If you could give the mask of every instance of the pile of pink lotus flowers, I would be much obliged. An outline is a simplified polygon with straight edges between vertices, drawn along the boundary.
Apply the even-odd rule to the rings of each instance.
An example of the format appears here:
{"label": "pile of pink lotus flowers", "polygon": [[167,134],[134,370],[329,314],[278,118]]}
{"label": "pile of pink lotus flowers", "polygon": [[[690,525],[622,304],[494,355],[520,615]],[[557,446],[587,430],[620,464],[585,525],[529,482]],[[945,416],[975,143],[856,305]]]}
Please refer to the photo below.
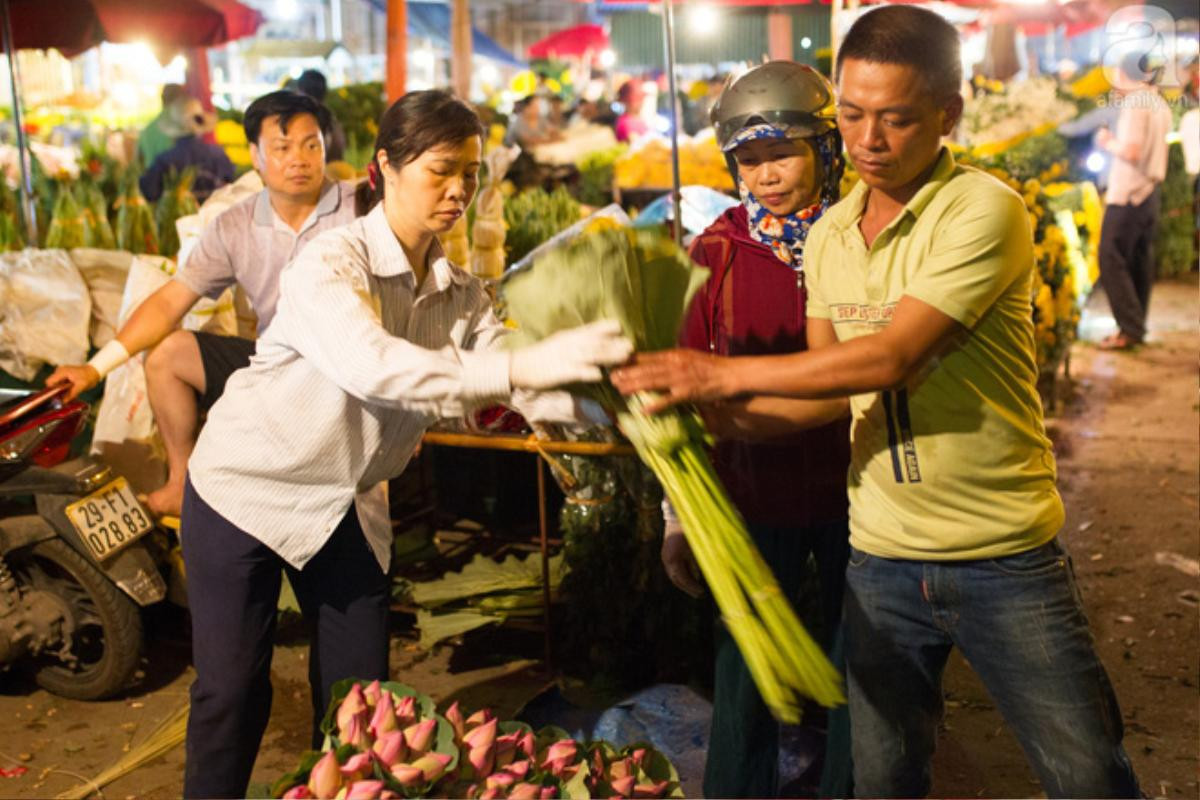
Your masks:
{"label": "pile of pink lotus flowers", "polygon": [[306,754],[298,770],[278,780],[272,789],[273,797],[342,800],[381,800],[418,797],[467,798],[471,800],[544,800],[550,798],[649,798],[682,797],[678,776],[668,759],[650,746],[639,745],[618,749],[603,741],[580,743],[558,728],[548,727],[536,732],[522,722],[499,720],[486,708],[464,717],[456,702],[439,715],[431,699],[399,683],[345,681],[334,687],[334,702],[321,728],[328,733],[325,751]]}

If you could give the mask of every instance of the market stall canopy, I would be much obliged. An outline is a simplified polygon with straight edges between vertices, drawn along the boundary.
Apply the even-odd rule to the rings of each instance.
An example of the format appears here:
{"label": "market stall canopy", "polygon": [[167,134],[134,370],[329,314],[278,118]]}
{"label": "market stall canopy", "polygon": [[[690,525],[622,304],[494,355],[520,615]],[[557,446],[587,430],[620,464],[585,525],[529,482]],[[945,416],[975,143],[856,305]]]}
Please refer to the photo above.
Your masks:
{"label": "market stall canopy", "polygon": [[527,49],[527,55],[532,59],[544,59],[574,57],[582,57],[590,53],[597,54],[611,47],[610,37],[602,25],[584,24],[559,31],[530,45]]}
{"label": "market stall canopy", "polygon": [[[451,10],[448,4],[436,2],[406,2],[408,32],[410,36],[430,39],[443,48],[450,49]],[[473,54],[515,67],[526,67],[525,63],[476,28],[472,26],[471,37]],[[386,14],[386,0],[368,0],[372,7]]]}
{"label": "market stall canopy", "polygon": [[[816,2],[826,5],[830,4],[831,0],[713,0],[705,5],[718,6],[749,7],[772,7],[806,5],[810,5]],[[644,0],[595,0],[594,4],[598,11],[639,10],[661,7],[661,1],[651,2]],[[684,4],[684,0],[674,0],[673,5],[680,6]],[[591,0],[574,0],[574,2],[591,2]]]}
{"label": "market stall canopy", "polygon": [[8,5],[15,49],[57,49],[69,58],[104,41],[119,42],[147,41],[157,49],[173,50],[196,47],[210,47],[253,34],[263,20],[261,13],[233,0],[72,0],[0,0]]}
{"label": "market stall canopy", "polygon": [[[1115,9],[1107,0],[1061,0],[1035,4],[1029,4],[1007,0],[948,0],[944,2],[930,3],[925,0],[887,0],[896,3],[914,3],[928,7],[953,5],[977,9],[986,13],[973,24],[980,29],[1002,24],[1017,24],[1026,35],[1043,35],[1062,25],[1068,37],[1102,26]],[[942,13],[955,24],[971,24],[948,14]],[[865,0],[873,5],[876,0]]]}

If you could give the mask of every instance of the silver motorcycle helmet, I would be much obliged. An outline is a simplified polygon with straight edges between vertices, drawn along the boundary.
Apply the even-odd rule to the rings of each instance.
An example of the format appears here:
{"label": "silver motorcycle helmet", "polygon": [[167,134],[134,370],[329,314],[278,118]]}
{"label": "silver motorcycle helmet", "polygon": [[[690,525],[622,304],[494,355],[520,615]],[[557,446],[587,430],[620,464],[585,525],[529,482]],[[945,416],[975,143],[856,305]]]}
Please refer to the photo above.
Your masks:
{"label": "silver motorcycle helmet", "polygon": [[790,138],[813,138],[836,129],[836,107],[833,88],[829,81],[813,68],[795,62],[779,60],[769,62],[753,68],[728,83],[709,114],[719,147],[727,153],[738,145],[738,133],[762,125],[769,125],[778,129]]}

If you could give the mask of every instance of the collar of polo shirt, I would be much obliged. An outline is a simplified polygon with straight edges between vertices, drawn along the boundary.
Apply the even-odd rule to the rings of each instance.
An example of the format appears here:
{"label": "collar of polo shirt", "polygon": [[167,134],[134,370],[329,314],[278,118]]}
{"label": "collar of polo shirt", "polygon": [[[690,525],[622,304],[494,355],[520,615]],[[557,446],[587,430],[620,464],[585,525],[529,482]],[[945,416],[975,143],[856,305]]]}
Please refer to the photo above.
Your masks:
{"label": "collar of polo shirt", "polygon": [[[318,218],[334,212],[339,208],[341,201],[341,193],[337,182],[326,179],[322,185],[318,201],[313,213],[306,222],[305,228]],[[275,226],[278,216],[271,205],[270,200],[269,190],[264,188],[260,191],[256,201],[253,216],[253,222],[258,225],[267,226]]]}
{"label": "collar of polo shirt", "polygon": [[[886,228],[892,228],[905,214],[915,218],[919,216],[937,192],[954,173],[957,165],[949,148],[943,147],[940,153],[935,167],[928,180],[906,204],[900,213]],[[840,230],[846,230],[858,225],[864,213],[869,187],[860,180],[841,202],[833,206],[827,213],[833,226]]]}

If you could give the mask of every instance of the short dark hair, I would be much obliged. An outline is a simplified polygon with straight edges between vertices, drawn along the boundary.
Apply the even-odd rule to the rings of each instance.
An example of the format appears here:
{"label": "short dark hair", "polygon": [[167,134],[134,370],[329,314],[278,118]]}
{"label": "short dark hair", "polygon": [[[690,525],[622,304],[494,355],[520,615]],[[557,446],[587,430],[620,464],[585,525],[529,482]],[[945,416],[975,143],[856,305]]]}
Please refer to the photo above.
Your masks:
{"label": "short dark hair", "polygon": [[952,25],[936,13],[909,5],[893,5],[867,12],[857,19],[838,48],[835,75],[840,79],[842,66],[847,58],[877,63],[912,66],[921,76],[938,103],[960,93],[962,80],[959,34]]}
{"label": "short dark hair", "polygon": [[166,83],[161,90],[161,104],[164,108],[176,102],[188,94],[185,86],[177,83]]}
{"label": "short dark hair", "polygon": [[[484,137],[484,129],[479,117],[471,106],[445,90],[422,90],[407,93],[385,110],[379,121],[379,129],[372,153],[371,164],[376,175],[381,170],[376,156],[381,149],[387,153],[389,165],[397,170],[429,150],[443,144],[456,144],[474,136]],[[356,205],[359,215],[363,214],[383,198],[384,181],[379,177],[373,190],[366,181],[359,188]]]}
{"label": "short dark hair", "polygon": [[245,111],[243,123],[248,143],[258,144],[263,123],[268,117],[277,116],[280,129],[286,134],[288,125],[295,116],[309,114],[315,118],[323,134],[327,139],[332,118],[327,108],[310,96],[291,90],[279,90],[262,96],[253,101]]}
{"label": "short dark hair", "polygon": [[323,73],[314,69],[307,69],[301,73],[295,82],[296,89],[320,102],[324,101],[328,88],[327,80]]}

